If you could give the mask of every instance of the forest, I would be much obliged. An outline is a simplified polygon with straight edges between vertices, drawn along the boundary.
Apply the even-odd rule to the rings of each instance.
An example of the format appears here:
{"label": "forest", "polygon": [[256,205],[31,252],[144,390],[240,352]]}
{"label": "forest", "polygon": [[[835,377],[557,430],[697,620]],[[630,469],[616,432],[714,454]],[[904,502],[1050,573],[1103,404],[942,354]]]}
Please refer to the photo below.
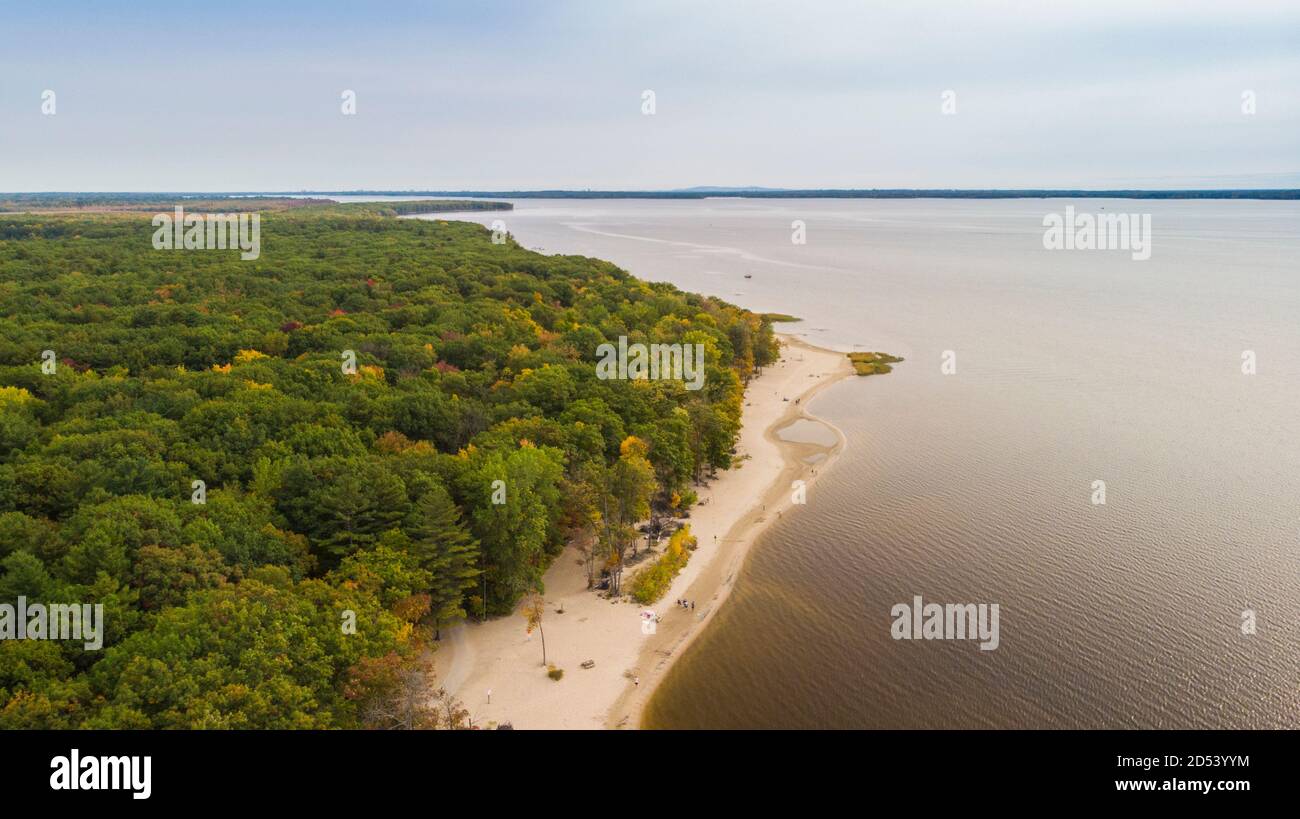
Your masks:
{"label": "forest", "polygon": [[[248,195],[108,193],[51,193],[0,193],[0,212],[111,212],[132,211],[156,213],[169,211],[178,205],[190,212],[252,212],[279,211],[296,208],[311,208],[318,213],[335,205],[334,200],[301,196],[252,194]],[[457,211],[513,210],[513,204],[498,201],[433,199],[429,200],[387,200],[364,203],[351,203],[342,207],[344,211],[355,213],[365,210],[397,215]]]}
{"label": "forest", "polygon": [[[464,728],[467,716],[430,679],[428,656],[449,623],[508,615],[523,597],[544,591],[543,573],[568,542],[580,545],[591,583],[617,585],[645,521],[685,514],[699,481],[731,465],[746,381],[780,354],[768,318],[666,285],[640,281],[604,260],[532,253],[474,223],[394,218],[392,207],[313,205],[263,212],[261,258],[243,262],[234,251],[155,251],[148,213],[6,214],[0,226],[0,599],[103,605],[103,648],[90,651],[77,641],[0,640],[0,728]],[[599,379],[595,350],[623,336],[633,343],[701,344],[706,355],[703,389],[687,390],[680,381]]]}

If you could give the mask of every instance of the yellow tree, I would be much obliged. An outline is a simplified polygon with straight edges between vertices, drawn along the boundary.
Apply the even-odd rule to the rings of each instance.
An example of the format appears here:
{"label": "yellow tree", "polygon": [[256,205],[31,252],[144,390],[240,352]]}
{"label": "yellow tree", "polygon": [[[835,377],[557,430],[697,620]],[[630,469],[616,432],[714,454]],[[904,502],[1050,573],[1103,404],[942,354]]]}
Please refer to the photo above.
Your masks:
{"label": "yellow tree", "polygon": [[547,665],[545,640],[543,627],[543,619],[545,602],[542,595],[534,591],[525,598],[523,605],[523,613],[527,622],[527,629],[526,633],[531,634],[534,629],[538,630],[541,637],[543,656],[543,666]]}

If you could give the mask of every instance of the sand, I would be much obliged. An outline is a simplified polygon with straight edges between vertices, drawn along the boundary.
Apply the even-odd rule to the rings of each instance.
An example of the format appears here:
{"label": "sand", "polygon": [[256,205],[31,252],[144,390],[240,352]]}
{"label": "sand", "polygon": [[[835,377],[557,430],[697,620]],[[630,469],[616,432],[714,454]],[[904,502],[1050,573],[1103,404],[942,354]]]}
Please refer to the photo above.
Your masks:
{"label": "sand", "polygon": [[[801,479],[810,493],[818,476],[844,445],[843,435],[831,426],[836,444],[783,441],[775,432],[800,418],[822,422],[805,411],[810,396],[854,371],[846,356],[783,335],[783,359],[751,382],[747,390],[736,466],[696,490],[702,502],[692,509],[689,524],[700,545],[663,599],[647,608],[632,602],[606,600],[587,588],[585,571],[576,547],[567,547],[545,574],[545,613],[546,660],[565,672],[560,682],[549,679],[542,661],[542,641],[539,633],[526,634],[524,617],[518,613],[487,622],[460,625],[446,632],[434,657],[438,683],[461,700],[480,728],[509,722],[515,729],[586,729],[638,727],[642,708],[672,663],[702,629],[730,593],[747,552],[765,526],[782,514],[795,514],[792,483]],[[661,618],[648,635],[640,612],[648,608]],[[624,589],[630,588],[631,577],[649,561],[625,571]],[[696,602],[692,611],[674,604],[680,597]],[[825,455],[812,465],[806,461],[817,454]],[[595,661],[591,669],[580,667],[585,660]]]}

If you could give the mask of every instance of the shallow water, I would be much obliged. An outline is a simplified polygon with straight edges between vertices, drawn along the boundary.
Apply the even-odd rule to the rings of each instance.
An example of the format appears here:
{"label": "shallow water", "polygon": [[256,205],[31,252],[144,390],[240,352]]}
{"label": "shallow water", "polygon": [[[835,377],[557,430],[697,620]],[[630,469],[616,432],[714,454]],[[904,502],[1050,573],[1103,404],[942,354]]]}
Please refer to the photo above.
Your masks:
{"label": "shallow water", "polygon": [[[1300,727],[1300,237],[1300,203],[1104,200],[521,201],[512,213],[467,216],[486,224],[499,217],[524,246],[609,258],[636,275],[807,320],[790,328],[823,347],[887,351],[907,358],[892,374],[844,381],[815,398],[809,409],[843,430],[849,443],[799,510],[776,523],[756,544],[726,606],[680,659],[649,705],[645,724],[661,727]],[[1134,261],[1127,251],[1050,251],[1043,248],[1043,216],[1069,206],[1081,211],[1151,213],[1155,249],[1148,261]],[[998,603],[1001,645],[982,652],[974,641],[892,640],[890,607],[918,596],[938,603]],[[792,221],[806,223],[807,245],[791,244]],[[1253,351],[1258,372],[1242,374],[1245,351]],[[1094,504],[1094,481],[1105,481],[1106,504]],[[1254,611],[1256,632],[1242,634],[1244,611]],[[955,355],[955,374],[941,372],[947,350]]]}
{"label": "shallow water", "polygon": [[832,447],[837,444],[839,439],[835,431],[823,423],[815,420],[801,418],[793,421],[775,431],[777,436],[780,440],[792,443],[814,444],[825,447]]}

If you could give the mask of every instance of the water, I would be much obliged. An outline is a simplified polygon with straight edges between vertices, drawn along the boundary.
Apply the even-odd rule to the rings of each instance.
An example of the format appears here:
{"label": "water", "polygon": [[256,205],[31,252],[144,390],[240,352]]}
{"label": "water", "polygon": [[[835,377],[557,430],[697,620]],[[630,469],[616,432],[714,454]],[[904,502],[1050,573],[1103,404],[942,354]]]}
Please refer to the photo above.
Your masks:
{"label": "water", "polygon": [[[755,545],[729,602],[674,667],[648,707],[649,727],[1300,727],[1300,208],[1300,202],[871,200],[595,202],[521,200],[513,213],[472,215],[485,225],[500,217],[524,246],[608,258],[641,277],[716,295],[749,308],[800,315],[794,330],[823,347],[887,351],[908,359],[887,376],[845,381],[815,399],[809,409],[843,429],[849,444],[799,511],[778,521]],[[1042,218],[1071,204],[1079,211],[1151,213],[1154,254],[1140,263],[1124,251],[1045,251]],[[999,603],[1001,647],[982,652],[973,641],[893,641],[890,608],[916,595],[937,603]],[[793,220],[806,223],[807,245],[791,244]],[[1254,351],[1258,374],[1242,374],[1244,351]],[[1246,609],[1255,612],[1256,634],[1241,633]],[[1097,480],[1105,481],[1106,505],[1092,504]],[[956,373],[940,372],[946,350],[955,354]]]}

